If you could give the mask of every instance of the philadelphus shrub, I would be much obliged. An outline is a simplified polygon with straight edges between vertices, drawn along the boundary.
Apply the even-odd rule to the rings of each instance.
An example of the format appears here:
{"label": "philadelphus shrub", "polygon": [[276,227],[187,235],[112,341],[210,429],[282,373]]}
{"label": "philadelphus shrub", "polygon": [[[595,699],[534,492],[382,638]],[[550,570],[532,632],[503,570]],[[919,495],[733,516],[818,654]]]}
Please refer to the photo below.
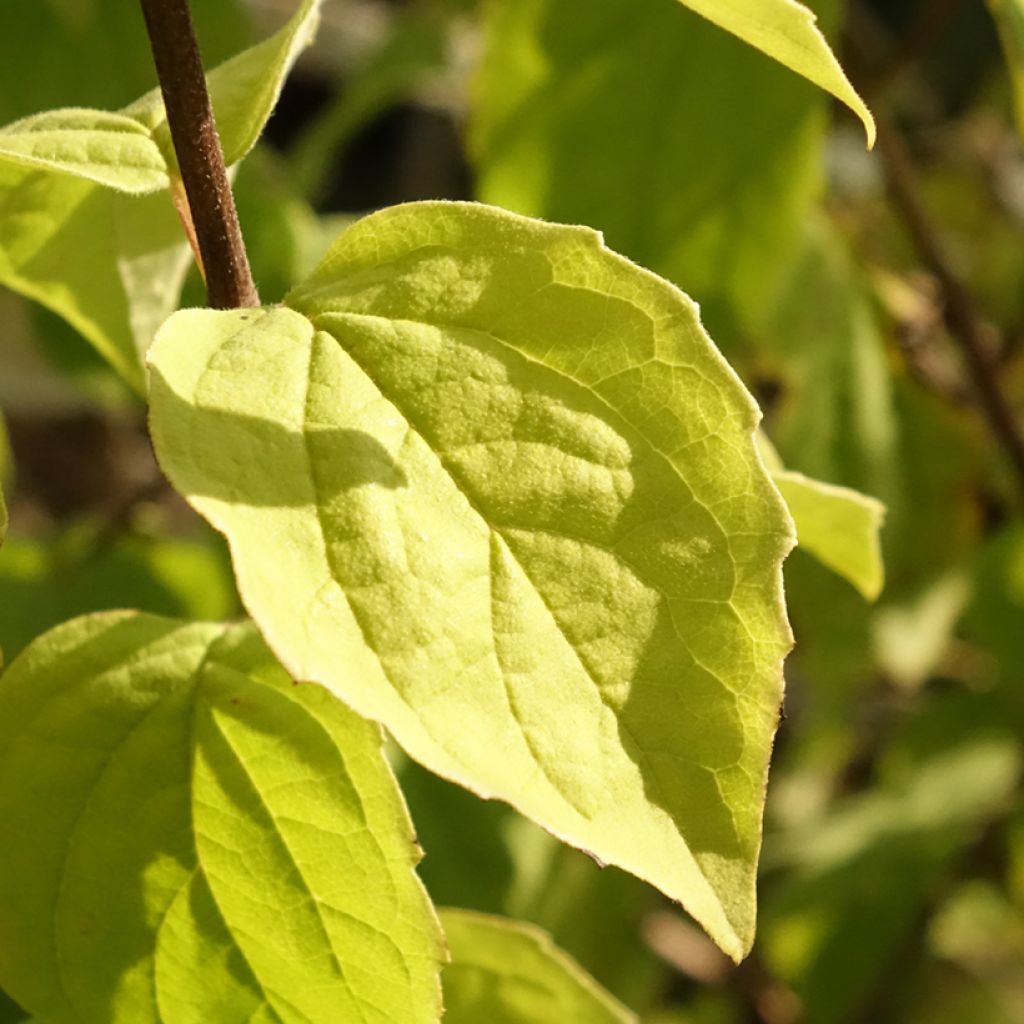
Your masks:
{"label": "philadelphus shrub", "polygon": [[[355,222],[279,306],[173,312],[189,257],[170,199],[185,200],[158,90],[115,113],[70,108],[37,114],[0,130],[0,282],[48,306],[78,329],[148,401],[155,455],[174,488],[226,538],[248,622],[220,626],[117,611],[75,619],[36,640],[0,680],[0,986],[41,1022],[297,1021],[432,1022],[447,1008],[445,1021],[614,1022],[633,1018],[540,933],[522,924],[452,909],[436,913],[414,870],[420,856],[398,786],[381,751],[381,724],[413,760],[485,798],[500,798],[565,842],[636,875],[682,905],[730,957],[742,959],[755,936],[755,883],[767,767],[781,699],[782,661],[790,646],[780,565],[798,534],[809,549],[871,596],[881,584],[877,502],[787,472],[757,430],[758,407],[703,330],[696,305],[673,285],[609,250],[595,230],[543,222],[477,203],[420,202],[383,210]],[[211,71],[208,81],[229,166],[255,144],[294,59],[314,33],[320,4],[307,0],[276,35]],[[685,5],[836,95],[874,127],[805,7],[793,0],[687,0]]]}

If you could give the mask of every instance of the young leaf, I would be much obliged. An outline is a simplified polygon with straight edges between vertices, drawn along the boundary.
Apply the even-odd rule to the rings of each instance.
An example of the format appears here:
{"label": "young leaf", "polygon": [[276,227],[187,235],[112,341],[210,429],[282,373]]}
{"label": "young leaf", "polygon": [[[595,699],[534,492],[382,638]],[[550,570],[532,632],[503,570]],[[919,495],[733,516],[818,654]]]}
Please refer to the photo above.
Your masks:
{"label": "young leaf", "polygon": [[733,957],[745,954],[754,930],[754,884],[765,776],[781,691],[781,659],[790,644],[780,589],[780,562],[792,544],[791,521],[752,448],[757,407],[702,331],[694,305],[672,286],[609,251],[592,230],[545,224],[479,205],[429,202],[388,209],[354,224],[284,307],[250,311],[184,311],[168,320],[151,352],[151,428],[159,459],[174,485],[230,541],[240,593],[276,653],[296,676],[329,686],[362,714],[382,721],[413,758],[482,795],[501,797],[560,837],[649,881],[686,906]]}
{"label": "young leaf", "polygon": [[796,0],[679,0],[687,7],[743,40],[830,93],[849,107],[863,122],[869,148],[874,145],[876,130],[874,120],[868,108],[852,86],[817,25],[814,13]]}
{"label": "young leaf", "polygon": [[1019,134],[1024,138],[1024,0],[987,0],[996,23],[1011,79]]}
{"label": "young leaf", "polygon": [[[141,359],[158,326],[176,306],[190,255],[166,189],[175,164],[158,89],[116,114],[79,110],[59,111],[24,119],[0,131],[0,283],[50,308],[79,330],[137,391],[145,391]],[[316,27],[319,0],[305,0],[293,18],[275,35],[217,67],[209,75],[212,98],[229,163],[237,161],[251,148],[270,114],[289,69]]]}
{"label": "young leaf", "polygon": [[[207,74],[208,86],[226,163],[230,166],[243,158],[255,144],[278,99],[283,83],[299,55],[312,40],[317,28],[322,0],[303,0],[296,12],[277,33],[229,59]],[[129,117],[134,118],[150,130],[170,166],[177,166],[161,94],[158,87],[122,111]]]}
{"label": "young leaf", "polygon": [[772,478],[786,502],[796,526],[798,544],[850,583],[869,601],[873,601],[881,591],[884,581],[884,569],[879,535],[885,514],[885,506],[877,500],[851,489],[817,481],[797,472],[787,471],[770,441],[762,434],[758,434],[758,447]]}
{"label": "young leaf", "polygon": [[[674,282],[698,300],[719,346],[734,345],[736,335],[756,331],[800,246],[802,224],[820,192],[827,99],[824,94],[697,15],[668,0],[519,0],[485,5],[484,45],[470,128],[480,199],[521,213],[599,228],[613,248]],[[831,14],[834,1],[821,5]]]}
{"label": "young leaf", "polygon": [[109,613],[73,620],[35,642],[0,678],[0,815],[6,826],[0,861],[0,985],[34,1014],[50,1022],[145,1022],[366,1020],[375,1024],[437,1021],[440,930],[413,868],[418,856],[405,808],[379,748],[379,730],[357,718],[320,688],[291,684],[250,626],[186,624],[133,613]]}
{"label": "young leaf", "polygon": [[636,1024],[637,1018],[605,991],[571,958],[555,946],[547,934],[534,926],[480,913],[449,909],[442,911],[441,917],[452,960],[443,972],[445,1024],[595,1024]]}
{"label": "young leaf", "polygon": [[773,473],[773,479],[780,491],[796,524],[798,543],[825,565],[847,580],[870,602],[880,594],[884,581],[884,573],[879,536],[885,510],[883,503],[851,489],[827,484],[791,471]]}

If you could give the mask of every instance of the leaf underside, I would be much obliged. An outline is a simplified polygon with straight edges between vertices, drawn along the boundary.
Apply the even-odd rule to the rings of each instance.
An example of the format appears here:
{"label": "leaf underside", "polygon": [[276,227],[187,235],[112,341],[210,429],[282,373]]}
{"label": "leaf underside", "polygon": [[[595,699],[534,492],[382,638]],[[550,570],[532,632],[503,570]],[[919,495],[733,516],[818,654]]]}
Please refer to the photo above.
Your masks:
{"label": "leaf underside", "polygon": [[734,958],[749,949],[754,927],[754,884],[765,776],[781,690],[781,660],[790,642],[781,599],[780,562],[792,544],[792,525],[752,446],[757,408],[703,333],[694,306],[673,287],[608,251],[589,229],[555,226],[471,204],[423,203],[383,211],[350,227],[285,308],[230,312],[184,311],[167,322],[151,353],[151,427],[159,459],[175,487],[229,539],[241,595],[272,648],[295,677],[329,686],[361,714],[381,721],[423,765],[484,795],[501,797],[560,837],[653,883],[686,907]]}

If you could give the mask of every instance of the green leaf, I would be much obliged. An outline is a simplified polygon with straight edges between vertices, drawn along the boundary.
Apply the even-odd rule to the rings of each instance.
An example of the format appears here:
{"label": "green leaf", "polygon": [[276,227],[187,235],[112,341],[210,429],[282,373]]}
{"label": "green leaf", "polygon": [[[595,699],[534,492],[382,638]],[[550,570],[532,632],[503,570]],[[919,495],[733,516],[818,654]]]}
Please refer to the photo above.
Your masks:
{"label": "green leaf", "polygon": [[884,569],[879,536],[885,513],[885,506],[877,500],[849,488],[834,486],[786,469],[770,441],[762,432],[758,437],[758,448],[775,483],[787,504],[796,526],[798,544],[850,583],[869,601],[873,601],[881,591],[884,581]]}
{"label": "green leaf", "polygon": [[17,121],[0,130],[0,158],[16,165],[71,175],[131,194],[141,194],[168,187],[169,182],[164,158],[149,132],[138,121],[120,114],[77,109],[49,111]]}
{"label": "green leaf", "polygon": [[560,837],[651,882],[684,905],[734,958],[748,950],[754,931],[754,888],[765,775],[781,691],[781,660],[790,643],[780,589],[780,562],[792,544],[791,523],[753,448],[756,405],[702,332],[694,305],[672,286],[607,250],[593,230],[546,224],[474,204],[421,203],[384,210],[351,226],[285,307],[250,311],[184,311],[171,318],[151,351],[151,428],[160,462],[177,489],[229,540],[241,596],[277,654],[296,676],[329,686],[362,714],[380,720],[414,759],[483,795],[501,797]]}
{"label": "green leaf", "polygon": [[437,1021],[440,932],[413,867],[418,856],[404,804],[379,750],[379,730],[354,716],[319,687],[292,685],[249,625],[186,624],[133,613],[106,613],[72,621],[35,642],[0,678],[0,816],[6,825],[0,860],[0,983],[21,1005],[51,1024],[66,1022],[334,1021],[359,1019],[375,1024]]}
{"label": "green leaf", "polygon": [[988,0],[988,4],[996,23],[1011,78],[1019,133],[1024,137],[1024,0]]}
{"label": "green leaf", "polygon": [[451,909],[442,911],[441,917],[452,960],[443,973],[446,1024],[553,1024],[636,1024],[637,1017],[601,989],[570,957],[556,947],[546,933],[533,926],[490,915]]}
{"label": "green leaf", "polygon": [[825,565],[847,580],[869,601],[873,601],[881,591],[884,581],[884,570],[881,553],[879,534],[884,517],[885,507],[881,502],[854,490],[817,481],[796,472],[784,471],[772,475],[796,523],[798,543]]}
{"label": "green leaf", "polygon": [[84,180],[7,165],[0,167],[0,195],[4,200],[0,219],[0,283],[46,306],[76,328],[138,392],[144,391],[142,356],[160,324],[174,308],[190,256],[168,192],[138,197],[127,196]]}
{"label": "green leaf", "polygon": [[[821,193],[826,96],[704,19],[667,0],[520,0],[486,5],[484,45],[470,127],[479,198],[518,212],[601,229],[611,247],[680,285],[701,304],[703,318],[721,348],[735,350],[738,336],[755,332],[771,306],[789,263],[798,254],[804,218]],[[833,0],[821,5],[831,13]]]}
{"label": "green leaf", "polygon": [[[293,17],[274,35],[232,57],[207,74],[208,86],[226,163],[230,166],[243,158],[255,144],[279,97],[283,83],[302,50],[311,42],[317,28],[322,0],[303,0]],[[150,130],[171,166],[177,166],[161,94],[158,87],[122,111],[126,116],[136,119]]]}
{"label": "green leaf", "polygon": [[766,54],[833,95],[849,107],[863,122],[869,149],[874,145],[876,130],[872,115],[847,78],[824,36],[817,27],[814,13],[797,0],[679,0],[687,7]]}
{"label": "green leaf", "polygon": [[824,564],[852,584],[867,600],[872,601],[879,595],[885,581],[879,535],[884,518],[885,506],[877,500],[854,490],[821,482],[792,471],[773,473],[773,479],[780,491],[796,524],[798,543]]}
{"label": "green leaf", "polygon": [[[137,391],[145,391],[142,358],[160,324],[177,305],[190,254],[166,189],[176,164],[166,130],[162,100],[158,88],[117,114],[83,110],[59,111],[22,120],[0,131],[0,283],[44,305],[75,327]],[[316,27],[319,2],[307,0],[279,33],[214,69],[208,77],[229,164],[238,160],[251,148],[271,112],[289,69]],[[155,195],[139,196],[135,193],[157,190]]]}

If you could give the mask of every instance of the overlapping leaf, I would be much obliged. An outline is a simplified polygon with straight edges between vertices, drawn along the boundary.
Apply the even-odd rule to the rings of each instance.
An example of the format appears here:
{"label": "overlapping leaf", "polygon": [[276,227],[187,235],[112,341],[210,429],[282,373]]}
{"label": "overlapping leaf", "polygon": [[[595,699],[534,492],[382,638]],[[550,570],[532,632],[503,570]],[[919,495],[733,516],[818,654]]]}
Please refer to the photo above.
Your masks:
{"label": "overlapping leaf", "polygon": [[679,0],[687,7],[748,43],[838,98],[857,114],[864,126],[869,147],[874,143],[876,130],[872,115],[847,78],[826,39],[817,26],[814,12],[796,0]]}
{"label": "overlapping leaf", "polygon": [[758,447],[775,483],[784,499],[796,525],[798,544],[854,586],[869,601],[878,597],[884,582],[884,569],[881,551],[880,534],[886,507],[877,500],[849,488],[832,485],[786,469],[771,443],[763,434],[758,437]]}
{"label": "overlapping leaf", "polygon": [[672,286],[608,251],[590,229],[559,227],[468,204],[423,203],[383,211],[352,226],[282,309],[175,314],[151,351],[151,426],[160,462],[177,488],[230,540],[241,595],[273,648],[296,677],[324,683],[366,716],[381,720],[416,760],[483,795],[500,796],[566,840],[651,882],[686,906],[733,957],[748,949],[754,929],[754,884],[765,773],[780,697],[781,659],[790,642],[780,594],[780,561],[791,544],[791,523],[752,446],[757,408],[703,333],[694,306]]}
{"label": "overlapping leaf", "polygon": [[458,910],[444,910],[441,916],[452,960],[443,973],[446,1024],[615,1024],[635,1024],[637,1018],[598,986],[570,957],[553,945],[548,935],[536,927],[498,917]]}
{"label": "overlapping leaf", "polygon": [[817,481],[795,472],[784,470],[772,475],[797,525],[798,543],[827,566],[849,581],[867,600],[874,600],[881,591],[884,580],[879,534],[884,516],[884,506],[878,501],[854,490]]}
{"label": "overlapping leaf", "polygon": [[6,831],[0,858],[0,985],[36,1016],[50,1022],[327,1022],[342,1019],[387,1024],[437,1021],[440,929],[412,868],[418,856],[404,805],[379,749],[380,734],[319,688],[291,684],[250,626],[189,625],[132,613],[109,613],[72,621],[35,642],[0,678],[0,810]]}
{"label": "overlapping leaf", "polygon": [[[158,89],[118,113],[70,109],[33,116],[0,130],[0,283],[51,308],[84,335],[139,392],[145,389],[141,360],[158,326],[176,306],[188,260],[188,250],[166,189],[176,165]],[[289,68],[316,28],[320,0],[304,0],[294,17],[275,35],[224,63],[209,74],[211,95],[229,163],[241,159],[255,142],[272,109]]]}

